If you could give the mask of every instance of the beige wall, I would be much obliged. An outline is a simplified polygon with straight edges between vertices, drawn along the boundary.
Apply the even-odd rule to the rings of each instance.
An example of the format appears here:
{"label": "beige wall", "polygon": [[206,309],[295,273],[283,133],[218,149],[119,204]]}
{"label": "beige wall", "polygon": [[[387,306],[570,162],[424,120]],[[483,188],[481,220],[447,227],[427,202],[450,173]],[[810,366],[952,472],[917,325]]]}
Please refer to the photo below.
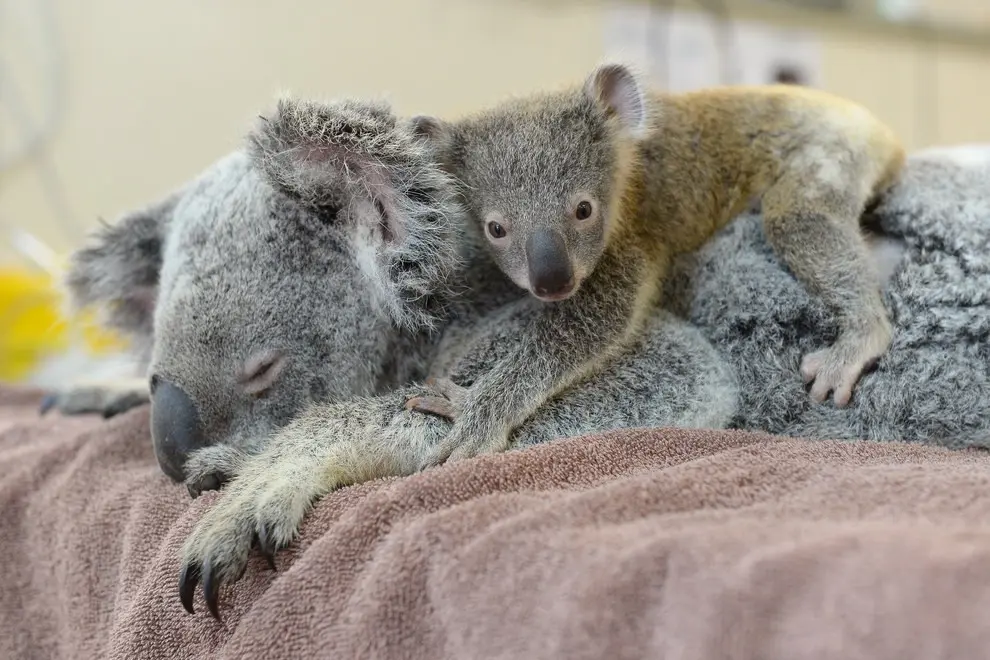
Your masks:
{"label": "beige wall", "polygon": [[[592,0],[577,2],[520,0],[182,0],[137,3],[132,0],[59,0],[59,17],[68,63],[67,112],[50,149],[79,229],[151,200],[200,170],[235,145],[254,116],[281,90],[314,97],[342,95],[379,96],[386,93],[400,112],[429,112],[452,115],[478,108],[505,95],[578,79],[603,56],[602,5]],[[990,49],[940,46],[936,55],[902,38],[868,32],[824,28],[825,87],[863,102],[900,131],[910,148],[959,141],[990,141]],[[0,222],[24,226],[61,252],[79,242],[79,232],[67,233],[56,222],[35,167],[0,175]],[[938,117],[933,129],[924,128],[916,115],[922,93],[938,98]],[[919,88],[919,64],[937,70],[936,89]],[[16,259],[6,247],[0,247],[0,259]]]}

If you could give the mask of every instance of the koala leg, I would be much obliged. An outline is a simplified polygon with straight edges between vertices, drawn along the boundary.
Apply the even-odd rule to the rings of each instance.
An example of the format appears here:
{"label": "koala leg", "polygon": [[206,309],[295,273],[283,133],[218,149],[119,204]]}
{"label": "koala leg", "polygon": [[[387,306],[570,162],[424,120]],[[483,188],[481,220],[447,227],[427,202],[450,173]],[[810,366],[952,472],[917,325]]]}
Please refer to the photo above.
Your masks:
{"label": "koala leg", "polygon": [[261,453],[248,457],[235,451],[207,448],[191,457],[188,485],[192,493],[200,484],[200,480],[214,472],[235,473],[214,505],[201,519],[183,547],[179,598],[190,613],[197,585],[202,582],[202,593],[210,613],[219,619],[219,590],[222,584],[236,581],[244,572],[250,552],[255,544],[273,567],[275,553],[294,539],[304,517],[316,500],[334,489],[386,476],[401,476],[415,473],[423,459],[442,439],[452,424],[440,417],[415,413],[404,408],[407,399],[430,394],[426,387],[409,387],[385,396],[314,406],[274,436]]}
{"label": "koala leg", "polygon": [[43,415],[54,409],[65,415],[100,414],[105,418],[109,418],[150,402],[150,393],[146,379],[134,377],[93,381],[80,381],[64,389],[51,393],[43,399],[39,411]]}

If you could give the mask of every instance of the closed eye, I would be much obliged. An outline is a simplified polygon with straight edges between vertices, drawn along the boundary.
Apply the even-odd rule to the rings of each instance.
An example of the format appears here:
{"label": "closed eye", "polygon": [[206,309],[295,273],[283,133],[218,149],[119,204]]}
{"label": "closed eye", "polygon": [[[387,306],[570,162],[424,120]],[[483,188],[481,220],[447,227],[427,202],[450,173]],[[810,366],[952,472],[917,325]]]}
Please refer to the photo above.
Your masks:
{"label": "closed eye", "polygon": [[238,379],[246,393],[253,395],[260,395],[272,387],[286,364],[287,358],[279,352],[265,352],[256,355],[246,361],[243,370]]}

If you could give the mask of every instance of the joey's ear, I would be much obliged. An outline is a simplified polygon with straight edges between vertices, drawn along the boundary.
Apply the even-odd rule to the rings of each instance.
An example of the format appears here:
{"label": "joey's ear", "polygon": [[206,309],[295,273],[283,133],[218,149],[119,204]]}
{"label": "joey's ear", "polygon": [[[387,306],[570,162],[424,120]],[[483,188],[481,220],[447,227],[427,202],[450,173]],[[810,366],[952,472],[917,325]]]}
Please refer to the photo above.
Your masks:
{"label": "joey's ear", "polygon": [[407,120],[409,126],[414,136],[419,139],[423,139],[432,142],[437,142],[444,143],[449,139],[451,134],[450,127],[441,119],[437,117],[428,115],[416,115]]}
{"label": "joey's ear", "polygon": [[640,133],[644,130],[647,118],[646,111],[646,101],[640,84],[635,75],[626,65],[612,63],[599,66],[587,79],[584,86],[584,94],[594,102],[603,106],[607,113],[617,118],[624,129],[635,135]]}
{"label": "joey's ear", "polygon": [[367,187],[383,181],[397,156],[393,134],[397,120],[387,104],[379,102],[339,101],[332,104],[283,98],[279,100],[275,112],[262,118],[248,138],[250,154],[271,182],[284,192],[311,206],[323,207],[339,199],[343,187],[349,185]]}
{"label": "joey's ear", "polygon": [[183,193],[177,191],[160,202],[141,210],[127,214],[112,224],[105,224],[91,236],[90,244],[73,253],[64,281],[69,295],[69,307],[75,311],[92,304],[101,307],[108,325],[132,335],[150,336],[153,328],[153,316],[162,261],[164,234],[171,215]]}

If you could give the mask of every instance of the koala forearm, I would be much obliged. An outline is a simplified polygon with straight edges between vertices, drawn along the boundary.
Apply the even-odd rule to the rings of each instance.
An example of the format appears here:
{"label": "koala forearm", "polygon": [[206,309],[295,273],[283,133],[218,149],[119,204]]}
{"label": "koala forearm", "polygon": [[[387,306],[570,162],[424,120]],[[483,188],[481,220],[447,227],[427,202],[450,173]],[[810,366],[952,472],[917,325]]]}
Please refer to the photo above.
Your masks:
{"label": "koala forearm", "polygon": [[336,488],[388,476],[404,476],[416,472],[421,464],[450,428],[450,422],[441,418],[407,411],[403,405],[410,397],[425,393],[423,387],[409,387],[378,397],[361,398],[343,402],[319,404],[310,407],[274,437],[259,459],[248,462],[245,470],[269,470],[271,465],[279,465],[279,476],[285,479],[305,478],[306,473],[314,475],[313,496],[320,496]]}
{"label": "koala forearm", "polygon": [[641,327],[659,286],[659,275],[646,258],[627,252],[607,252],[595,272],[576,295],[565,301],[543,305],[540,315],[519,330],[513,350],[499,360],[488,374],[482,376],[473,388],[463,414],[468,419],[475,417],[500,421],[506,434],[531,416],[544,402],[597,370],[625,345]]}

